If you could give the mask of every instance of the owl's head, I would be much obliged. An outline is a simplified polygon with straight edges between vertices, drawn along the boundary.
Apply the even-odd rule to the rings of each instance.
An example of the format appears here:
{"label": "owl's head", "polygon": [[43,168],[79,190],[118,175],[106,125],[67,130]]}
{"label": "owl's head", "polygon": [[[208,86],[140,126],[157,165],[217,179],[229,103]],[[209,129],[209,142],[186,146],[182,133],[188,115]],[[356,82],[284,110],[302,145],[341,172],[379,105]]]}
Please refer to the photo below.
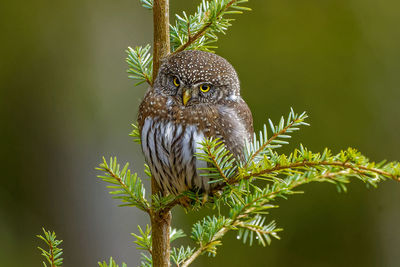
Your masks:
{"label": "owl's head", "polygon": [[189,106],[201,103],[221,103],[227,101],[237,101],[240,95],[240,89],[239,80],[236,72],[232,66],[228,61],[221,57],[212,53],[202,51],[186,50],[172,55],[163,60],[154,83],[154,90],[166,96],[173,96],[179,104]]}

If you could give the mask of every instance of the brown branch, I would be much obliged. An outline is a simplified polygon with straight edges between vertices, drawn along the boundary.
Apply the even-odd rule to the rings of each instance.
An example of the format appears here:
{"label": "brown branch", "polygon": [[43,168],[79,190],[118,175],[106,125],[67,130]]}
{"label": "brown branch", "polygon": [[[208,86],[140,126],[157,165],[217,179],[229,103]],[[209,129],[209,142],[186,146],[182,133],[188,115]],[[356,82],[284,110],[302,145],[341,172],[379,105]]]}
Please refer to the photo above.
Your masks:
{"label": "brown branch", "polygon": [[241,178],[240,179],[237,177],[229,180],[227,184],[221,184],[217,186],[213,189],[213,192],[216,192],[222,189],[227,185],[232,185],[242,180],[246,180],[255,177],[267,174],[286,169],[299,168],[304,167],[327,166],[336,166],[341,167],[345,169],[350,169],[359,174],[364,175],[368,172],[373,172],[378,174],[392,179],[396,181],[400,182],[400,176],[397,176],[388,172],[373,168],[369,168],[364,166],[357,166],[347,162],[343,162],[335,161],[334,162],[322,161],[312,162],[304,161],[302,162],[298,162],[286,165],[278,165],[274,167],[267,169],[261,171],[256,173],[252,173]]}
{"label": "brown branch", "polygon": [[181,199],[187,197],[183,194],[181,194],[177,196],[176,195],[175,199],[163,207],[164,212],[165,211],[169,211],[175,206],[181,203]]}
{"label": "brown branch", "polygon": [[178,47],[174,52],[175,53],[176,53],[180,52],[184,50],[192,44],[199,38],[204,34],[205,34],[206,30],[212,25],[212,22],[209,22],[202,28],[193,36],[188,35],[188,41],[184,44]]}
{"label": "brown branch", "polygon": [[[253,173],[242,178],[244,180],[250,178],[285,169],[297,168],[302,167],[325,166],[336,166],[350,169],[364,176],[367,171],[376,173],[390,178],[394,180],[400,181],[400,177],[397,176],[388,172],[373,168],[369,168],[364,166],[356,166],[350,163],[346,162],[338,162],[340,161],[330,162],[327,161],[313,162],[304,161],[302,162],[293,163],[288,165],[278,165],[274,167],[269,169],[263,170],[257,173]],[[228,184],[233,184],[237,182],[233,178]]]}
{"label": "brown branch", "polygon": [[169,25],[169,0],[154,0],[153,7],[154,38],[153,43],[154,41],[153,50],[153,77],[152,81],[153,83],[158,73],[159,68],[161,60],[165,57],[170,53],[170,48]]}
{"label": "brown branch", "polygon": [[186,261],[184,261],[180,267],[186,267],[190,265],[194,260],[204,252],[203,247],[199,247]]}
{"label": "brown branch", "polygon": [[[184,44],[178,47],[174,52],[174,54],[182,51],[189,47],[192,44],[198,39],[205,34],[208,29],[213,23],[213,21],[211,21],[207,23],[193,36],[191,36],[189,30],[188,33],[188,41]],[[221,14],[225,11],[233,4],[238,0],[231,0],[226,6],[224,9],[220,10],[221,11],[217,13],[216,18],[218,20]]]}
{"label": "brown branch", "polygon": [[[163,210],[155,211],[151,210],[150,217],[151,217],[152,237],[152,254],[153,266],[158,267],[170,267],[170,236],[171,214],[169,209],[161,209]],[[154,0],[153,5],[154,40],[153,51],[153,74],[152,81],[154,81],[158,73],[161,60],[167,56],[170,52],[169,18],[169,0]],[[151,182],[152,195],[157,194],[161,191],[153,176]]]}
{"label": "brown branch", "polygon": [[[172,216],[170,211],[165,212],[162,210],[157,212],[151,212],[152,237],[152,254],[153,266],[162,267],[170,267],[170,230],[171,220]],[[152,185],[152,191],[154,188]]]}
{"label": "brown branch", "polygon": [[203,246],[201,244],[199,247],[189,258],[182,263],[181,267],[186,267],[190,265],[193,261],[205,251],[206,251],[209,245],[219,239],[223,236],[230,230],[229,226],[233,225],[233,221],[228,225],[226,225],[219,230],[207,244]]}
{"label": "brown branch", "polygon": [[54,261],[54,254],[53,245],[51,241],[49,242],[50,254],[50,258],[49,256],[51,263],[51,267],[56,267],[56,265]]}
{"label": "brown branch", "polygon": [[146,82],[151,86],[152,86],[152,82],[147,75],[144,75],[145,77]]}
{"label": "brown branch", "polygon": [[384,176],[389,177],[394,180],[400,182],[400,176],[397,176],[381,170],[373,168],[369,168],[362,166],[357,167],[363,170],[370,171],[371,171]]}

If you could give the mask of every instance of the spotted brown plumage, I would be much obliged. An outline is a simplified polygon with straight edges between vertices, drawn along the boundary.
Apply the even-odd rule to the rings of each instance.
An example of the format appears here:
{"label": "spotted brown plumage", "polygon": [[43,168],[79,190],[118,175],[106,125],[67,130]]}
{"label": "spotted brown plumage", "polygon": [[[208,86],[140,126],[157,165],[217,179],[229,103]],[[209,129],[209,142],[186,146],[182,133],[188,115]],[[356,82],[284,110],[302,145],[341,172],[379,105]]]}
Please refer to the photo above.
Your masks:
{"label": "spotted brown plumage", "polygon": [[253,133],[253,122],[251,112],[244,100],[241,98],[239,81],[235,69],[223,58],[211,53],[200,51],[184,51],[172,55],[163,60],[153,86],[147,92],[139,108],[138,122],[141,135],[142,148],[146,160],[154,177],[164,194],[178,194],[187,190],[209,193],[213,184],[208,183],[208,178],[200,175],[199,168],[206,167],[206,163],[196,159],[195,153],[199,151],[199,143],[205,138],[211,137],[220,138],[236,158],[243,159],[243,151],[246,140],[251,140]]}

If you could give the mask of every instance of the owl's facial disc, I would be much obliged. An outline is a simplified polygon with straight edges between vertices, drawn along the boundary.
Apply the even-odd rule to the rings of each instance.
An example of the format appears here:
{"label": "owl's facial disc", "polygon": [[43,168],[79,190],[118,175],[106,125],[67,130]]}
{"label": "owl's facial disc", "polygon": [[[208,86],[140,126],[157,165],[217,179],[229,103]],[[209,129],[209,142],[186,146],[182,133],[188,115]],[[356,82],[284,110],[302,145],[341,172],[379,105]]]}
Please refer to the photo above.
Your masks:
{"label": "owl's facial disc", "polygon": [[240,94],[240,87],[238,77],[234,69],[229,62],[221,57],[214,54],[202,51],[186,50],[181,52],[171,55],[163,60],[158,74],[154,82],[154,89],[163,95],[167,96],[175,100],[177,104],[186,107],[205,104],[207,105],[212,104],[221,103],[225,101],[236,101]]}

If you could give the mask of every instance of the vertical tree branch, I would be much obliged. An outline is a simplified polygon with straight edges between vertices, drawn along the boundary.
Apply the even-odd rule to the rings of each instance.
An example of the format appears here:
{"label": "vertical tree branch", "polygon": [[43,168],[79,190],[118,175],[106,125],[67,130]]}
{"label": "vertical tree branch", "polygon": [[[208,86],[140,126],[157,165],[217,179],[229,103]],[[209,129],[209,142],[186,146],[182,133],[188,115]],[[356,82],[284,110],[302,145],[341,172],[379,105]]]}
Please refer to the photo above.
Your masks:
{"label": "vertical tree branch", "polygon": [[171,215],[171,211],[164,212],[162,209],[161,211],[153,213],[151,217],[152,233],[152,258],[154,267],[170,267],[170,235]]}
{"label": "vertical tree branch", "polygon": [[[170,236],[171,214],[169,210],[162,209],[151,213],[152,237],[152,252],[153,266],[158,267],[170,267]],[[169,0],[154,0],[153,7],[154,38],[153,53],[153,77],[152,81],[154,81],[158,73],[159,66],[162,59],[170,53],[169,20]],[[152,194],[160,194],[160,189],[153,177],[151,182]]]}
{"label": "vertical tree branch", "polygon": [[156,78],[160,64],[160,60],[166,56],[170,53],[170,47],[169,24],[169,0],[154,0],[153,7],[153,12],[154,34],[153,57],[153,82],[155,78]]}

